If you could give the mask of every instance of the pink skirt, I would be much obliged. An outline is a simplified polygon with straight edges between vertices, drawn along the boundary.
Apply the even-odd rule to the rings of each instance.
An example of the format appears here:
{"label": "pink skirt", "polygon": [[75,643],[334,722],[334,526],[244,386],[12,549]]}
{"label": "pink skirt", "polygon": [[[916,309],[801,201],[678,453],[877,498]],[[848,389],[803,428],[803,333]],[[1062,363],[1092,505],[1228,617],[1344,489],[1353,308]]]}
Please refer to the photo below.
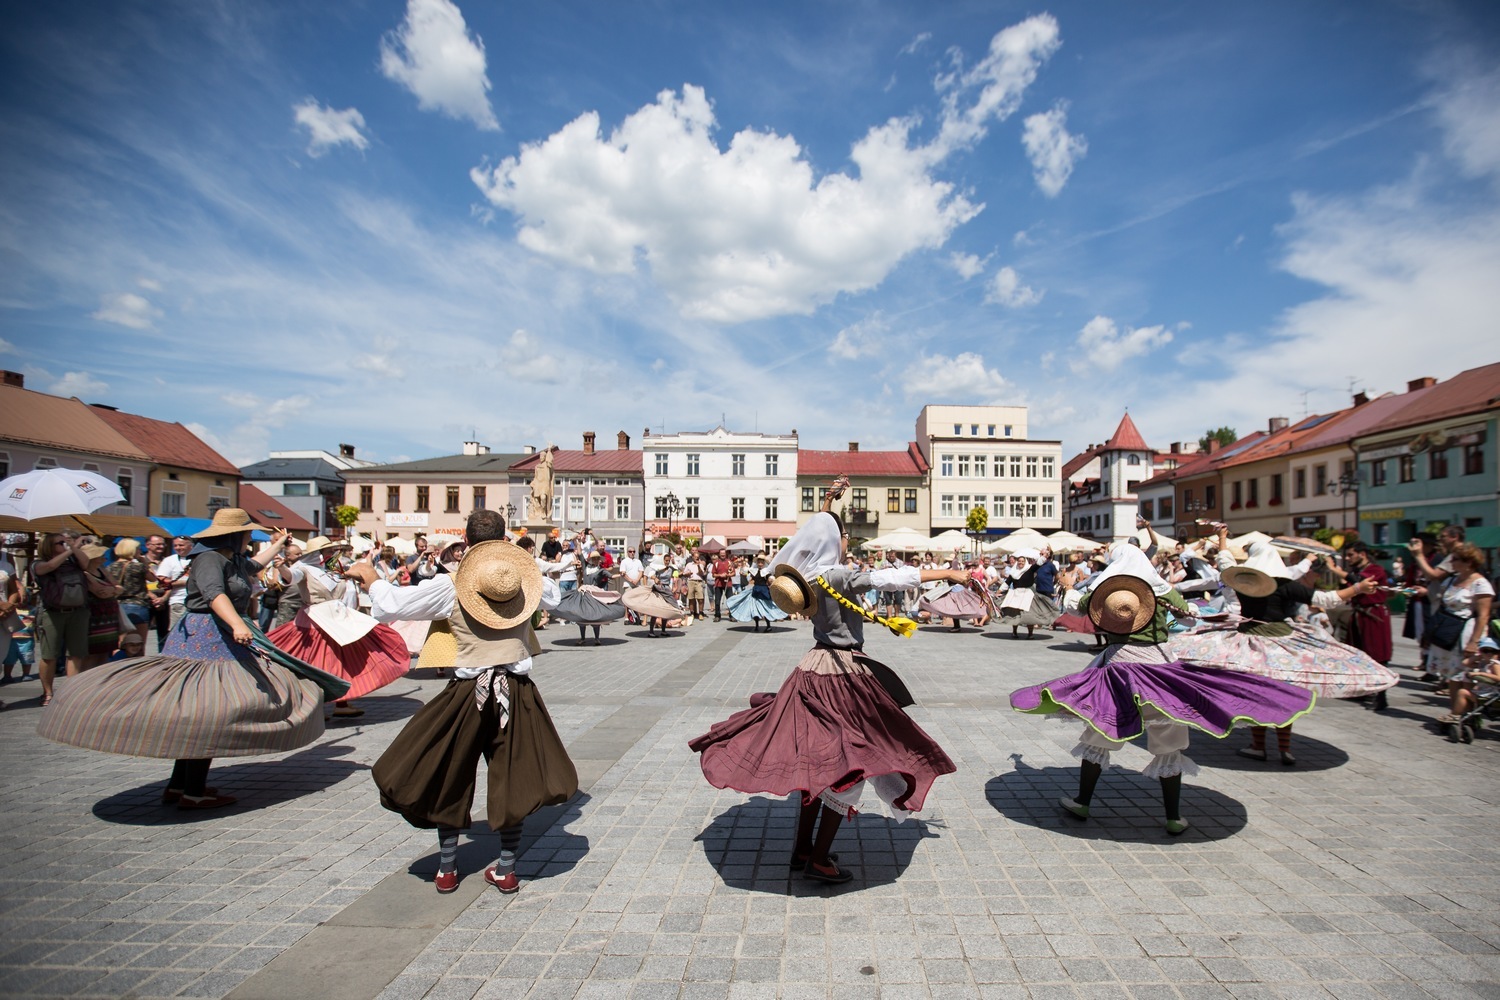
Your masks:
{"label": "pink skirt", "polygon": [[1398,676],[1360,650],[1330,638],[1318,630],[1301,622],[1289,622],[1293,632],[1285,636],[1265,636],[1239,632],[1231,626],[1209,627],[1172,637],[1167,645],[1172,658],[1187,663],[1253,674],[1283,681],[1331,698],[1353,698],[1385,690],[1398,684]]}
{"label": "pink skirt", "polygon": [[301,609],[294,620],[271,631],[267,636],[279,649],[350,683],[350,690],[341,701],[364,696],[404,676],[410,665],[408,646],[401,634],[388,625],[379,624],[360,640],[342,647],[330,640]]}

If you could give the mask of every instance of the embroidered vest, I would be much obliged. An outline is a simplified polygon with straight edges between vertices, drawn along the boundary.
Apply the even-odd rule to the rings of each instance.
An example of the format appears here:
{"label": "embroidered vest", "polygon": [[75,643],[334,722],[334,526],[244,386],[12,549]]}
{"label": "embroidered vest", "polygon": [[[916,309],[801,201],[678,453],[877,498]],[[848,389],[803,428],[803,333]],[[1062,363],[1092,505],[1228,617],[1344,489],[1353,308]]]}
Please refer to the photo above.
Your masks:
{"label": "embroidered vest", "polygon": [[454,667],[487,667],[517,662],[529,656],[540,653],[541,648],[528,619],[508,629],[493,629],[469,617],[455,597],[453,612],[448,620],[457,648]]}

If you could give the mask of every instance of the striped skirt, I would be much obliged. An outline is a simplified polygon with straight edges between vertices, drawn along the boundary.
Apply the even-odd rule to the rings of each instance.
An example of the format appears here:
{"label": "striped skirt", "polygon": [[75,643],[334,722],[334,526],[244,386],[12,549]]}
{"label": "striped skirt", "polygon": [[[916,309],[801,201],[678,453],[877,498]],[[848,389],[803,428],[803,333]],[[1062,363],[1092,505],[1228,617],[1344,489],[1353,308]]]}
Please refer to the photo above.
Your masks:
{"label": "striped skirt", "polygon": [[323,733],[322,691],[315,685],[237,645],[213,614],[185,614],[159,655],[113,662],[58,682],[56,695],[37,730],[42,737],[62,744],[130,756],[191,759],[287,752],[308,745]]}

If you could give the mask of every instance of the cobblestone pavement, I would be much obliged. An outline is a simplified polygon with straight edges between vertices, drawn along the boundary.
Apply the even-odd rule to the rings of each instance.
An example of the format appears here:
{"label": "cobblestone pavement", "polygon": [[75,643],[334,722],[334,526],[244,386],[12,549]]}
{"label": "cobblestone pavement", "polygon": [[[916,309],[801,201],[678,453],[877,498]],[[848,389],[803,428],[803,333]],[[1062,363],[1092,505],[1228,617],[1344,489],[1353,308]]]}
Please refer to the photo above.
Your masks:
{"label": "cobblestone pavement", "polygon": [[[708,787],[685,741],[744,703],[748,692],[775,688],[811,641],[806,624],[761,635],[704,622],[665,640],[616,624],[601,648],[578,648],[573,630],[547,629],[535,676],[564,738],[581,754],[587,791],[534,839],[522,861],[523,891],[509,898],[475,885],[493,837],[464,849],[464,897],[388,971],[372,959],[373,985],[343,995],[461,998],[482,997],[1500,997],[1499,738],[1449,745],[1432,720],[1447,708],[1408,679],[1380,716],[1355,703],[1324,701],[1295,731],[1296,768],[1236,757],[1241,735],[1219,742],[1196,734],[1191,752],[1203,771],[1185,782],[1183,812],[1195,825],[1180,839],[1164,835],[1157,784],[1138,776],[1144,749],[1117,753],[1086,824],[1061,816],[1055,799],[1074,790],[1076,726],[1012,714],[1009,690],[1084,666],[1089,652],[1062,633],[1015,641],[1007,634],[926,630],[911,642],[872,636],[871,652],[899,669],[921,703],[912,713],[955,758],[959,773],[940,779],[918,819],[897,825],[873,810],[844,825],[835,848],[858,877],[843,887],[816,886],[788,873],[794,805]],[[422,671],[361,702],[369,714],[293,754],[216,763],[211,783],[242,800],[225,812],[184,815],[156,804],[169,764],[60,748],[36,738],[36,682],[0,687],[0,809],[0,996],[323,996],[321,988],[265,990],[270,965],[318,964],[317,936],[379,890],[419,908],[439,899],[429,883],[434,840],[380,809],[367,770],[410,713],[442,685]],[[1414,649],[1400,646],[1397,664],[1413,664]]]}

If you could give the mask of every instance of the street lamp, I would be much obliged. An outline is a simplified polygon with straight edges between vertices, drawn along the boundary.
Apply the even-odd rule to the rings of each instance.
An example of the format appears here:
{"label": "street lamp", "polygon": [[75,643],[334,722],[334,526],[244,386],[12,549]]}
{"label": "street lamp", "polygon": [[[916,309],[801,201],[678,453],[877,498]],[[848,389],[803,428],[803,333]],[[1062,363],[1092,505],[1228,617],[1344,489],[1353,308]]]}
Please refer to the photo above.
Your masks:
{"label": "street lamp", "polygon": [[507,503],[504,508],[506,516],[506,521],[507,525],[511,524],[514,518],[516,508],[513,503]]}
{"label": "street lamp", "polygon": [[1348,512],[1349,496],[1355,496],[1355,506],[1358,507],[1358,493],[1361,486],[1357,472],[1353,468],[1342,473],[1337,481],[1337,490],[1342,497],[1341,528],[1347,532],[1349,523]]}
{"label": "street lamp", "polygon": [[669,492],[665,497],[658,499],[658,502],[664,506],[668,513],[669,523],[669,535],[673,535],[673,526],[675,519],[683,510],[683,505],[679,498],[673,493]]}

